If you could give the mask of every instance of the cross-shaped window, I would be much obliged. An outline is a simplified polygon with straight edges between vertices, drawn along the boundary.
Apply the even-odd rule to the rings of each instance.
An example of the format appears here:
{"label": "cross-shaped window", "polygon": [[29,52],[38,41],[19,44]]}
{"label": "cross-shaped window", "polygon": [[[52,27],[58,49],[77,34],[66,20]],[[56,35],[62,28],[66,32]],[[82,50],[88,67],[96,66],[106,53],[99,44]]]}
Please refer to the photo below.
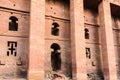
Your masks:
{"label": "cross-shaped window", "polygon": [[9,41],[8,42],[8,47],[7,56],[12,55],[16,56],[17,55],[16,50],[17,46],[17,42]]}

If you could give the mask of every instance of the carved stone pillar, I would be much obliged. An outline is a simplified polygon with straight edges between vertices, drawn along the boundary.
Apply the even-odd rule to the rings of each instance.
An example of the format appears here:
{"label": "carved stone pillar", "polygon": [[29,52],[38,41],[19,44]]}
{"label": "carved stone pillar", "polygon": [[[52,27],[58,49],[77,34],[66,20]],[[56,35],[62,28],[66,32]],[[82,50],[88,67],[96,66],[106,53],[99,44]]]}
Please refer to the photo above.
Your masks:
{"label": "carved stone pillar", "polygon": [[29,46],[30,46],[29,51],[29,67],[28,80],[44,80],[44,61],[45,45],[45,34],[44,36],[45,32],[45,0],[31,0],[31,7],[30,14],[31,12],[30,17],[30,37],[29,41],[30,39],[29,43],[30,41]]}
{"label": "carved stone pillar", "polygon": [[72,55],[72,67],[73,71],[72,69],[73,76],[73,80],[87,80],[87,75],[86,68],[87,70],[86,65],[86,61],[85,46],[84,31],[84,12],[83,8],[84,10],[83,4],[83,0],[70,0],[70,12],[71,16],[70,14],[71,22],[71,47],[72,51],[71,49]]}
{"label": "carved stone pillar", "polygon": [[110,3],[106,1],[102,1],[102,3],[100,3],[99,8],[99,13],[100,23],[100,27],[101,43],[102,51],[101,55],[102,59],[102,69],[104,76],[105,80],[117,80],[117,76],[116,63],[115,56],[114,43],[112,27],[111,14],[110,7]]}

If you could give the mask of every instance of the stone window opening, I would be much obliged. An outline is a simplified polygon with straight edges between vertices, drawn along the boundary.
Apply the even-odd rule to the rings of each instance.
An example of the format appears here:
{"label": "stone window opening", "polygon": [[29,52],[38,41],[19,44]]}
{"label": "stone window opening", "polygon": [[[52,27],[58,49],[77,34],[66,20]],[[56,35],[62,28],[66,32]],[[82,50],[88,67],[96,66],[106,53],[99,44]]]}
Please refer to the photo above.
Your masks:
{"label": "stone window opening", "polygon": [[18,18],[14,17],[16,16],[12,16],[8,19],[10,20],[9,25],[9,30],[12,31],[18,31],[18,22],[17,24]]}
{"label": "stone window opening", "polygon": [[91,57],[90,48],[86,48],[86,57],[90,59],[91,59]]}
{"label": "stone window opening", "polygon": [[51,66],[53,71],[56,71],[61,70],[61,59],[60,46],[58,44],[54,43],[51,45],[52,52],[51,53]]}
{"label": "stone window opening", "polygon": [[85,30],[85,39],[89,39],[89,31],[86,27]]}
{"label": "stone window opening", "polygon": [[8,56],[12,55],[16,57],[17,55],[17,42],[12,41],[8,41],[8,45],[7,43],[8,47],[7,56]]}
{"label": "stone window opening", "polygon": [[53,22],[52,27],[51,34],[55,36],[59,36],[59,24],[55,22]]}
{"label": "stone window opening", "polygon": [[94,61],[92,61],[92,66],[96,66]]}

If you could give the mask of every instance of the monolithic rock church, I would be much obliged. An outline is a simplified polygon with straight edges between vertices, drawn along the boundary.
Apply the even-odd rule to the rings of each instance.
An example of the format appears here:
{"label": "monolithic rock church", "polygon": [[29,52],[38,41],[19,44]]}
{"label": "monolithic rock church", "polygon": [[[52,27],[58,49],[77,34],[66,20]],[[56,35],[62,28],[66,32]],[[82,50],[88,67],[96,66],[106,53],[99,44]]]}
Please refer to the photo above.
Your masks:
{"label": "monolithic rock church", "polygon": [[120,80],[120,0],[0,0],[0,80]]}

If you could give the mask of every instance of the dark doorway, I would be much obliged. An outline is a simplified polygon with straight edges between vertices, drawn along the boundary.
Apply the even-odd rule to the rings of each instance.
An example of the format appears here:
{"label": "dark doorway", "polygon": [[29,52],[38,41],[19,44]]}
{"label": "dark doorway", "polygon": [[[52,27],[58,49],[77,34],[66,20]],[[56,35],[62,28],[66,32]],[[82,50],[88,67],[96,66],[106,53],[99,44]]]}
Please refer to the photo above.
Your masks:
{"label": "dark doorway", "polygon": [[51,45],[51,47],[53,50],[51,53],[51,62],[52,70],[55,71],[62,69],[61,68],[61,53],[59,52],[60,48],[60,46],[58,44],[54,43]]}

